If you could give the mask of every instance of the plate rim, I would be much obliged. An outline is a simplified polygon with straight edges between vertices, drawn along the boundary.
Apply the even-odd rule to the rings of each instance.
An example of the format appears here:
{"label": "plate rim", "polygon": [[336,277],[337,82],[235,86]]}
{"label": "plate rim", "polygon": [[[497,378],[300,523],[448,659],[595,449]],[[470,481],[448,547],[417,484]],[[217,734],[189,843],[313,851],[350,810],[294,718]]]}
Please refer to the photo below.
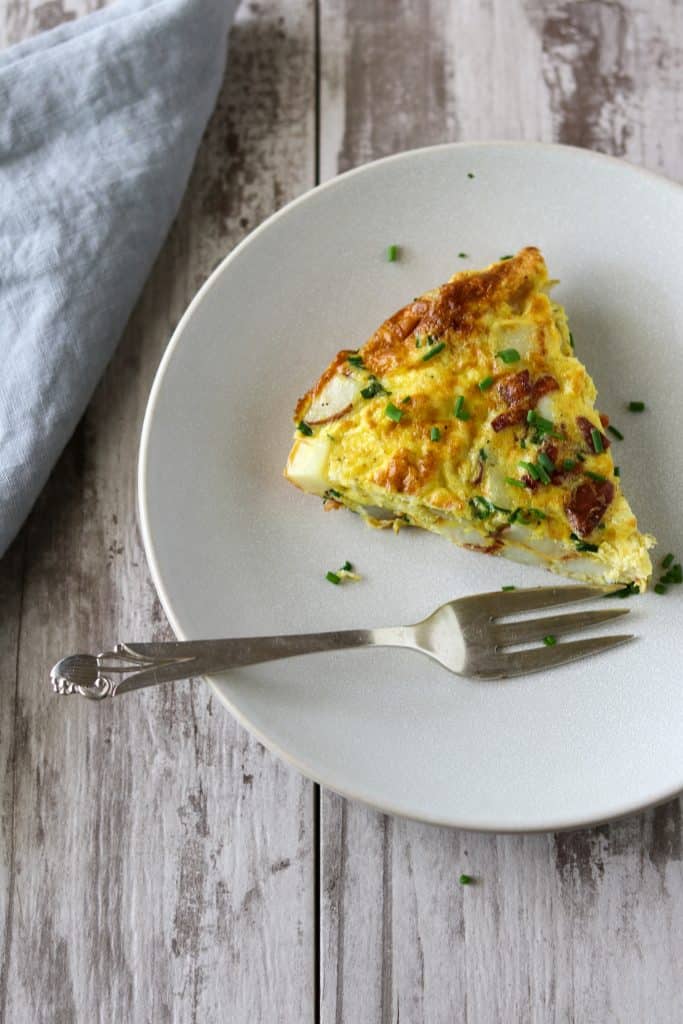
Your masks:
{"label": "plate rim", "polygon": [[[175,327],[159,362],[147,400],[139,441],[136,477],[136,511],[145,557],[156,592],[176,637],[181,640],[189,639],[176,618],[171,600],[163,585],[150,524],[146,488],[150,434],[165,376],[188,324],[206,295],[229,266],[253,240],[278,220],[319,192],[333,189],[349,177],[371,173],[377,166],[409,159],[436,151],[499,148],[562,152],[583,160],[612,164],[643,176],[660,187],[668,187],[680,197],[683,192],[683,185],[670,177],[632,163],[622,158],[576,146],[536,141],[514,140],[486,140],[450,142],[404,150],[355,167],[307,190],[271,214],[227,253],[196,292]],[[312,781],[348,799],[358,801],[382,813],[435,826],[456,828],[486,834],[543,834],[581,829],[614,821],[660,806],[683,793],[683,779],[672,788],[645,801],[637,800],[616,806],[600,815],[557,817],[542,825],[523,822],[502,826],[494,821],[474,823],[461,816],[444,818],[416,808],[395,807],[390,801],[379,801],[360,787],[346,788],[331,780],[264,733],[227,697],[218,681],[213,676],[202,676],[220,702],[240,724],[266,748]]]}

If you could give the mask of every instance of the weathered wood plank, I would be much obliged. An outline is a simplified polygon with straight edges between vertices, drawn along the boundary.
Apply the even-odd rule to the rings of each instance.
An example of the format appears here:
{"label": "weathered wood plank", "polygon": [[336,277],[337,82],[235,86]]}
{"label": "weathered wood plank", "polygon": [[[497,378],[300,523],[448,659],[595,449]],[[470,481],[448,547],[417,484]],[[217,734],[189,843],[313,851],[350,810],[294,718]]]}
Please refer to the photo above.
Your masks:
{"label": "weathered wood plank", "polygon": [[[365,1019],[387,1021],[593,1021],[678,1020],[682,945],[683,875],[680,801],[603,828],[556,836],[500,837],[461,833],[388,818],[323,791],[322,812],[321,1020],[338,1024]],[[321,9],[321,166],[324,177],[399,149],[456,139],[537,138],[594,147],[683,179],[683,128],[679,114],[683,97],[682,7],[672,0],[647,4],[562,0],[494,0],[490,2],[433,0],[422,6],[378,0],[369,10],[357,0],[324,0]],[[457,877],[464,871],[477,877],[477,885],[460,888]]]}
{"label": "weathered wood plank", "polygon": [[[312,1019],[314,935],[313,786],[270,756],[228,717],[203,685],[184,683],[102,705],[50,697],[47,675],[50,665],[65,652],[109,644],[120,638],[170,635],[145,567],[135,518],[135,466],[140,425],[151,381],[167,339],[198,285],[243,234],[281,204],[314,183],[314,14],[311,0],[264,0],[244,5],[232,32],[228,75],[196,164],[186,199],[107,374],[10,557],[3,562],[3,691],[0,730],[3,841],[0,907],[3,935],[0,1018],[9,1021],[303,1021]],[[68,0],[64,7],[14,0],[4,9],[5,37],[13,39],[42,27],[48,6],[62,16],[83,11]]]}

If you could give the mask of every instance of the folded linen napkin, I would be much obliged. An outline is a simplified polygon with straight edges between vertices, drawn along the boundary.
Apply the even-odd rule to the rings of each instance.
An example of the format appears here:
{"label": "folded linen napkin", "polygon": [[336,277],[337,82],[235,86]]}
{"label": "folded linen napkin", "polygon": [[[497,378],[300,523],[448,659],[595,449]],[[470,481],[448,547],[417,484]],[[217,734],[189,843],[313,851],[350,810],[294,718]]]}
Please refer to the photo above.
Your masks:
{"label": "folded linen napkin", "polygon": [[0,556],[13,539],[76,425],[115,346],[180,203],[204,127],[213,108],[223,74],[227,29],[238,0],[124,0],[0,53],[0,426]]}

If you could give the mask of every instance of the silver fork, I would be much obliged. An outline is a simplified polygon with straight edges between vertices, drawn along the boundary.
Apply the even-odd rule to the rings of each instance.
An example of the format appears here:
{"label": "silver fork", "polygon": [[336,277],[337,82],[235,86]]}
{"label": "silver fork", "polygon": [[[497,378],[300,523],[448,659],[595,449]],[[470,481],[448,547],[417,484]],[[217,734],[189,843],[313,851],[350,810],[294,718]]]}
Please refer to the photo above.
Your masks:
{"label": "silver fork", "polygon": [[[556,637],[586,629],[627,614],[630,609],[614,608],[507,622],[498,619],[533,610],[583,601],[621,589],[617,587],[598,589],[586,586],[559,586],[495,592],[457,599],[443,604],[424,620],[413,625],[293,635],[152,643],[120,643],[111,651],[97,655],[79,654],[61,659],[50,672],[53,689],[60,694],[76,693],[95,700],[195,675],[208,675],[235,668],[310,653],[371,646],[405,647],[428,655],[454,674],[479,679],[506,678],[547,669],[612,648],[634,638],[630,635],[596,637],[554,645]],[[551,637],[553,645],[514,651],[506,648],[541,640]]]}

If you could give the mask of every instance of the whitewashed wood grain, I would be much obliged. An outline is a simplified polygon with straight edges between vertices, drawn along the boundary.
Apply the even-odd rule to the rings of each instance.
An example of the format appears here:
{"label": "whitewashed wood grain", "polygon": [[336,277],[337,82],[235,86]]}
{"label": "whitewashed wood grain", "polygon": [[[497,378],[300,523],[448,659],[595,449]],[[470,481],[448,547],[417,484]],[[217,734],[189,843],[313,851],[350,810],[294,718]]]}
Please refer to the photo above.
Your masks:
{"label": "whitewashed wood grain", "polygon": [[[232,33],[229,73],[197,161],[186,199],[104,380],[29,522],[1,567],[0,595],[2,700],[0,704],[0,947],[0,1019],[9,1022],[72,1022],[304,1021],[313,1019],[315,924],[314,917],[313,786],[268,754],[230,719],[201,683],[185,683],[104,705],[50,697],[47,674],[52,663],[67,651],[105,646],[121,638],[170,635],[145,566],[135,520],[135,462],[141,420],[153,374],[169,335],[197,287],[226,252],[263,217],[314,182],[314,10],[310,0],[262,0],[243,5]],[[0,11],[8,43],[88,8],[82,0],[9,0]]]}
{"label": "whitewashed wood grain", "polygon": [[[321,1020],[326,1024],[358,1021],[498,1024],[566,1022],[680,1022],[683,973],[683,881],[681,803],[677,801],[624,822],[567,835],[499,838],[446,830],[388,818],[323,791],[322,810]],[[670,0],[641,4],[594,0],[458,0],[434,0],[417,6],[406,0],[323,0],[321,7],[321,169],[324,177],[399,149],[457,139],[520,138],[551,140],[599,149],[683,179],[683,4]],[[461,871],[474,875],[478,883],[467,888],[457,885]]]}

